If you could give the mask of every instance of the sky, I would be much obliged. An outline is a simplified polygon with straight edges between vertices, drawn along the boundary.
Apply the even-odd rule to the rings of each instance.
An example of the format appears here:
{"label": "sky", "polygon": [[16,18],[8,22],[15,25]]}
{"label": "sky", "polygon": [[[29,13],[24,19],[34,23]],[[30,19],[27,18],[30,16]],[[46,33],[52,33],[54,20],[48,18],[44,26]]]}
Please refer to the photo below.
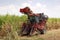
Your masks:
{"label": "sky", "polygon": [[18,11],[20,10],[18,9],[23,8],[27,6],[30,7],[33,12],[36,13],[42,13],[43,11],[44,14],[50,16],[48,17],[60,18],[60,0],[0,0],[0,15],[7,15],[5,14],[16,15],[21,16],[23,14]]}

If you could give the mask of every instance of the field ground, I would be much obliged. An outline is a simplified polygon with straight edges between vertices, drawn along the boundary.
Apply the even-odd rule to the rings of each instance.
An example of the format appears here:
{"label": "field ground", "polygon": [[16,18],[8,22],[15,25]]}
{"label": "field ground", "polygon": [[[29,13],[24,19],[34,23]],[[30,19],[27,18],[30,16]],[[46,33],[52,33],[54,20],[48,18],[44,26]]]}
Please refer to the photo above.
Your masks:
{"label": "field ground", "polygon": [[56,29],[58,30],[52,30],[45,32],[47,33],[43,35],[39,35],[30,37],[25,37],[27,36],[23,37],[20,37],[21,40],[60,40],[60,29]]}

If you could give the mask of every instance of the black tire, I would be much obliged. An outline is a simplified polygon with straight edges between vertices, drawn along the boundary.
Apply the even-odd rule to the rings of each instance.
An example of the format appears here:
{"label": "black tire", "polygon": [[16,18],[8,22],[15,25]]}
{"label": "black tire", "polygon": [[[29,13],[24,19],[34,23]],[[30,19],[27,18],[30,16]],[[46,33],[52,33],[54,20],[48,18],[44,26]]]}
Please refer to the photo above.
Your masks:
{"label": "black tire", "polygon": [[41,34],[45,34],[45,30],[41,30],[40,33]]}
{"label": "black tire", "polygon": [[40,30],[41,34],[45,34],[46,32],[46,25],[45,28]]}
{"label": "black tire", "polygon": [[46,33],[46,29],[37,29],[37,32],[40,34],[45,34]]}
{"label": "black tire", "polygon": [[30,33],[31,27],[27,26],[26,27],[22,27],[21,32],[20,34],[24,36],[28,36]]}

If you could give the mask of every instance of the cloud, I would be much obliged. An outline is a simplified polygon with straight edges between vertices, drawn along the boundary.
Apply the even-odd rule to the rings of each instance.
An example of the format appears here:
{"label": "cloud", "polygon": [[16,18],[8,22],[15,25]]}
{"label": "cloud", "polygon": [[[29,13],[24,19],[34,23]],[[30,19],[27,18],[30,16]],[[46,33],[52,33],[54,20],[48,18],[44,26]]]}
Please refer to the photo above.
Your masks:
{"label": "cloud", "polygon": [[59,18],[60,16],[60,5],[52,6],[54,7],[48,7],[47,5],[43,4],[40,3],[40,2],[36,2],[38,3],[35,3],[35,5],[33,5],[29,3],[22,3],[22,7],[26,7],[27,6],[31,8],[31,11],[32,9],[34,13],[39,13],[43,12],[50,17]]}
{"label": "cloud", "polygon": [[22,15],[19,11],[20,8],[23,8],[27,6],[30,7],[33,12],[36,13],[44,12],[45,14],[46,9],[46,5],[44,5],[38,2],[34,4],[36,5],[29,4],[31,3],[29,2],[25,2],[23,3],[19,6],[18,4],[17,6],[12,4],[3,6],[0,6],[0,14],[3,15],[7,14],[7,12],[11,15]]}
{"label": "cloud", "polygon": [[40,3],[36,3],[36,5],[34,6],[36,6],[35,9],[36,7],[37,12],[44,12],[45,13],[47,9],[46,6],[46,5]]}
{"label": "cloud", "polygon": [[39,8],[43,5],[39,3],[36,3],[36,6]]}
{"label": "cloud", "polygon": [[27,7],[25,6],[31,7],[31,4],[27,3],[22,3],[22,7]]}
{"label": "cloud", "polygon": [[8,11],[8,14],[13,15],[21,15],[23,14],[19,13],[19,8],[20,10],[19,6],[17,6],[10,4],[12,5],[0,6],[0,15],[4,15],[7,14]]}
{"label": "cloud", "polygon": [[28,0],[29,3],[32,3],[34,1],[32,0]]}
{"label": "cloud", "polygon": [[11,15],[20,15],[18,16],[22,15],[19,11],[20,8],[23,8],[27,6],[31,8],[31,10],[35,13],[42,13],[43,12],[50,17],[60,17],[60,5],[57,5],[53,7],[49,7],[45,4],[41,4],[40,2],[37,2],[33,5],[32,3],[34,2],[25,2],[20,5],[16,5],[12,4],[3,6],[0,6],[0,15],[4,15],[8,13],[7,12]]}
{"label": "cloud", "polygon": [[48,9],[46,13],[47,13],[49,17],[59,18],[60,16],[60,5],[56,5],[56,6],[49,8]]}
{"label": "cloud", "polygon": [[36,5],[33,5],[29,3],[22,3],[22,7],[26,7],[27,6],[31,8],[32,11],[33,9],[33,12],[40,13],[41,12],[45,12],[46,10],[46,5],[40,4],[42,3],[37,2],[37,3],[34,4]]}

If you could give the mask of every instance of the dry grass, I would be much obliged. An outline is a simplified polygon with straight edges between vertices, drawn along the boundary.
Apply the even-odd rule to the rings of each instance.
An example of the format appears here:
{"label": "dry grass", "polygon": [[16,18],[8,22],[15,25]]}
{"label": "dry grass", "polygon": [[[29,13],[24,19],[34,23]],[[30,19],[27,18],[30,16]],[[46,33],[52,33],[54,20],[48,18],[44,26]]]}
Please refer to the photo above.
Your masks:
{"label": "dry grass", "polygon": [[[27,39],[34,40],[38,39],[38,40],[42,39],[40,40],[60,40],[60,29],[56,29],[58,30],[51,30],[46,32],[46,34],[42,35],[35,36],[29,37],[21,37],[21,39]],[[40,38],[40,39],[39,39],[39,38]]]}
{"label": "dry grass", "polygon": [[[21,27],[23,22],[26,22],[26,17],[24,16],[21,17],[17,16],[12,16],[9,15],[5,16],[0,16],[0,40],[60,40],[60,18],[49,18],[47,23],[47,27],[46,25],[48,32],[47,30],[46,34],[42,35],[37,35],[30,37],[23,36],[25,37],[23,37],[19,36],[17,32],[20,31],[20,27]],[[54,29],[55,29],[55,30],[54,31]]]}

